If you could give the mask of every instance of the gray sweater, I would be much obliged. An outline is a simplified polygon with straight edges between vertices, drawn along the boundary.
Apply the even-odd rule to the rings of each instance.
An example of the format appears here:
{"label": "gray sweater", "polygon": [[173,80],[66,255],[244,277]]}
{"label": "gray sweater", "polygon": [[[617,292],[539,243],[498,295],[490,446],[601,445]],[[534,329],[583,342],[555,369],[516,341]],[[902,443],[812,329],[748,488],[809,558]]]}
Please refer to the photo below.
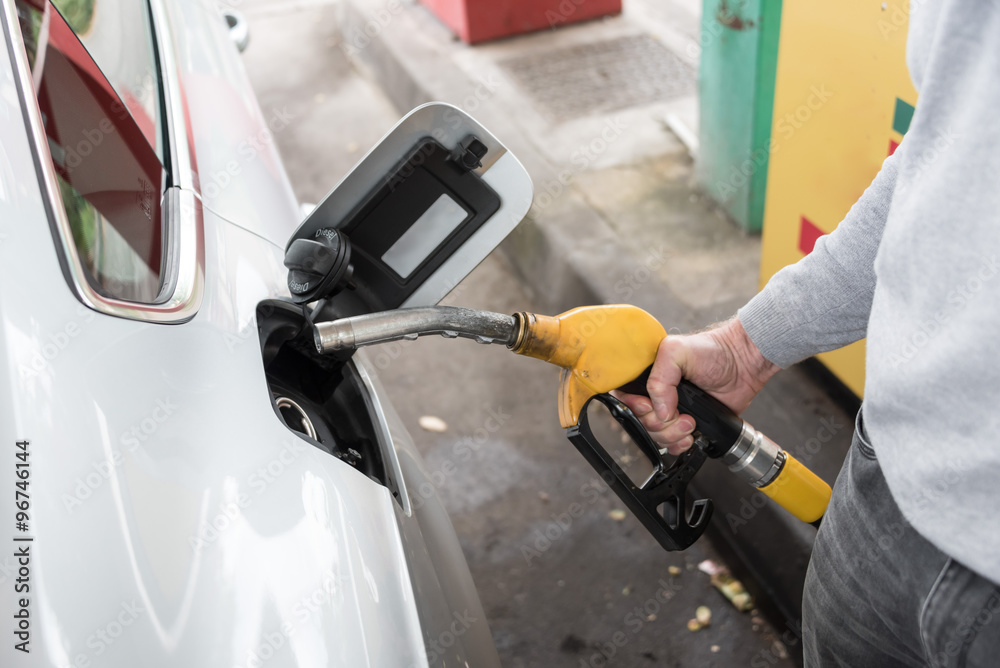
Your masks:
{"label": "gray sweater", "polygon": [[738,312],[743,326],[766,358],[784,368],[819,352],[841,347],[867,335],[865,426],[892,494],[907,520],[940,550],[994,582],[1000,582],[1000,8],[997,3],[974,0],[913,0],[906,56],[910,74],[920,96],[905,139],[834,232],[818,241],[812,254],[776,274],[761,293]]}

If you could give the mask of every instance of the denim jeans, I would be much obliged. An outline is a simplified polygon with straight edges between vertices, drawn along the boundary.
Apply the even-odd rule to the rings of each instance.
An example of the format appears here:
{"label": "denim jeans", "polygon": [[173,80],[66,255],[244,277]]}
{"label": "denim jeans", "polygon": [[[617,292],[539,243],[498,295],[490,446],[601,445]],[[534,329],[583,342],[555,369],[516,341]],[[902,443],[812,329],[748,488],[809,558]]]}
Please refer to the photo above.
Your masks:
{"label": "denim jeans", "polygon": [[1000,666],[1000,587],[954,561],[923,538],[906,521],[891,496],[859,413],[852,447],[835,486],[831,502],[816,539],[806,578],[803,606],[804,657],[806,667],[884,668],[930,666],[937,668]]}

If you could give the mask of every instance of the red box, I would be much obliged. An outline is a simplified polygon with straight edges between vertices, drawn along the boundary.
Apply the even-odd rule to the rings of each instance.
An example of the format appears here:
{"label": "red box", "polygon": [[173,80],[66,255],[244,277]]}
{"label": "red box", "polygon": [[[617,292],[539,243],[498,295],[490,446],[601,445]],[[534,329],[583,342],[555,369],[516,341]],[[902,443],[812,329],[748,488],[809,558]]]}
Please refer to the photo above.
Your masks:
{"label": "red box", "polygon": [[465,42],[471,44],[556,27],[567,24],[620,13],[622,8],[622,0],[419,0]]}

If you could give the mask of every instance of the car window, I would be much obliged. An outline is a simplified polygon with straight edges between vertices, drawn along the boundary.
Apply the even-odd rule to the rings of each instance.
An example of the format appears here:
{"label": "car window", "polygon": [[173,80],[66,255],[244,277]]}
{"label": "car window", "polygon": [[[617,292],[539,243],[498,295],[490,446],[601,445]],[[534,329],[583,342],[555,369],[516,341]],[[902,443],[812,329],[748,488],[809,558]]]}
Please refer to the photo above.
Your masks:
{"label": "car window", "polygon": [[163,146],[160,90],[152,27],[147,3],[142,0],[52,0],[52,4],[56,7],[115,90],[159,157],[163,160]]}
{"label": "car window", "polygon": [[[91,286],[102,296],[137,302],[154,303],[160,290],[163,266],[163,233],[161,219],[161,202],[167,176],[163,165],[159,91],[151,51],[143,62],[132,38],[112,31],[120,28],[113,17],[102,23],[105,8],[139,19],[133,30],[149,30],[148,16],[134,8],[146,4],[137,0],[119,3],[112,0],[101,0],[101,9],[96,9],[93,0],[17,0],[16,4],[34,86],[51,155],[76,249]],[[91,48],[105,59],[118,84],[106,77],[101,66],[72,27],[78,28]],[[130,65],[118,62],[132,58]]]}

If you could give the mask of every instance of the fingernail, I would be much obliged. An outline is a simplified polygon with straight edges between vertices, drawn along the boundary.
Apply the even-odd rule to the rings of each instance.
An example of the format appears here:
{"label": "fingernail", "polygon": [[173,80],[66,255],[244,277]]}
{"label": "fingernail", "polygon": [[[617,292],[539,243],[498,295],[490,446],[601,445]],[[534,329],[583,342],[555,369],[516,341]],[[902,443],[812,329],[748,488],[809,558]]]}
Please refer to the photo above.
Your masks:
{"label": "fingernail", "polygon": [[658,418],[662,421],[666,421],[670,416],[666,404],[662,403],[655,403],[654,406],[655,412]]}
{"label": "fingernail", "polygon": [[679,441],[667,447],[670,454],[677,456],[681,454],[693,445],[693,437],[687,436]]}
{"label": "fingernail", "polygon": [[652,406],[649,403],[641,402],[635,406],[638,412],[644,415],[648,413],[653,410]]}
{"label": "fingernail", "polygon": [[683,419],[685,420],[681,420],[680,426],[685,433],[688,433],[693,431],[695,427],[694,421],[687,419]]}

